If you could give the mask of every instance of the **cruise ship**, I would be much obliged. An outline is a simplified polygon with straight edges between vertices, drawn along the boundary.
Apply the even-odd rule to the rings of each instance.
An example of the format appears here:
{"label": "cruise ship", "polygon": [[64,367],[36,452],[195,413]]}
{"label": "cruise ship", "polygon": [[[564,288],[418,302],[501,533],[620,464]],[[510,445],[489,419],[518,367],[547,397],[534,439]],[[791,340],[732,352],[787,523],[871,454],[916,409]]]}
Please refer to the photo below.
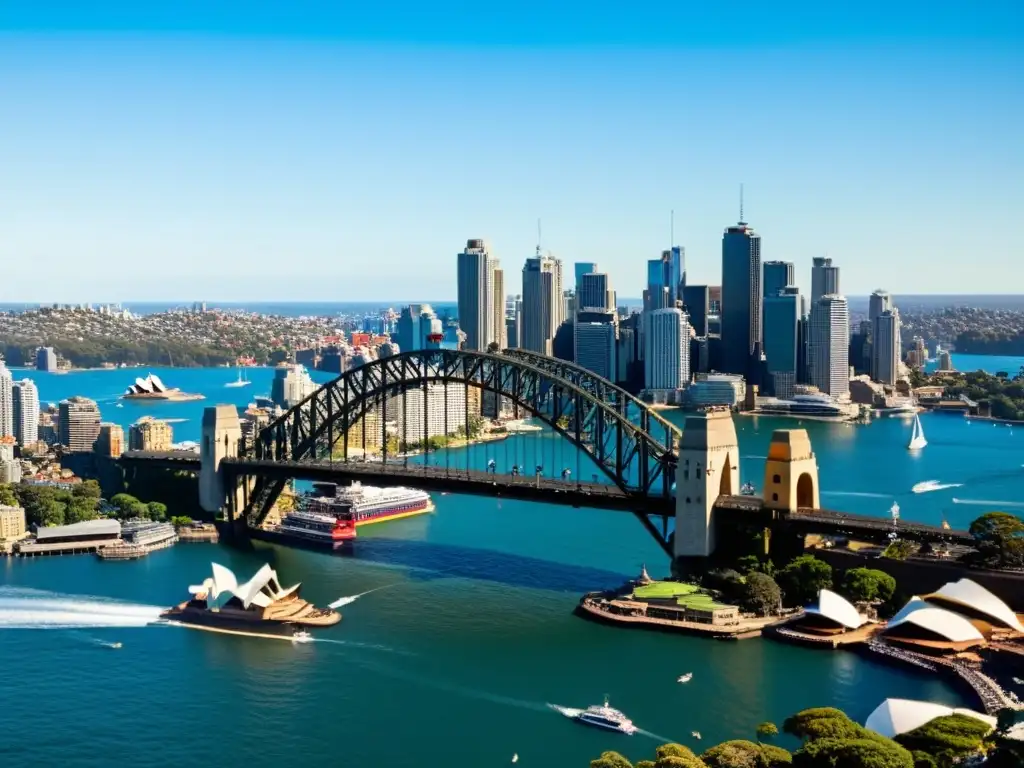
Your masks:
{"label": "cruise ship", "polygon": [[348,486],[334,486],[330,484],[317,484],[316,488],[321,494],[308,499],[305,512],[322,515],[333,516],[337,519],[350,521],[357,526],[409,517],[433,511],[434,507],[428,493],[403,487],[379,488],[354,482]]}
{"label": "cruise ship", "polygon": [[283,589],[275,572],[267,563],[248,581],[240,584],[231,570],[213,562],[211,576],[198,585],[189,587],[191,599],[162,613],[161,619],[201,630],[231,634],[290,639],[305,627],[323,627],[336,624],[341,621],[341,615],[334,610],[317,608],[299,597],[299,584]]}
{"label": "cruise ship", "polygon": [[356,537],[355,525],[347,515],[342,514],[342,510],[323,512],[305,508],[286,514],[273,530],[281,536],[297,539],[313,544],[338,549],[348,546]]}

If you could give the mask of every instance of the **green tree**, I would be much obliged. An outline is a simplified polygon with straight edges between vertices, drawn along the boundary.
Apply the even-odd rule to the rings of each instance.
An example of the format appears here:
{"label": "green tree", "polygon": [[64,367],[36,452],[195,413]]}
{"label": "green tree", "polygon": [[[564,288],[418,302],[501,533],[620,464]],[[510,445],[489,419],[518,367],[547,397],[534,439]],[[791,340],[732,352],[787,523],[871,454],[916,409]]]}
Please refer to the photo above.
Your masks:
{"label": "green tree", "polygon": [[149,512],[149,506],[145,503],[137,500],[132,504],[131,504],[125,517],[136,519],[143,519],[148,518]]}
{"label": "green tree", "polygon": [[846,572],[843,581],[842,591],[846,597],[853,601],[866,602],[888,602],[892,597],[896,588],[896,581],[891,575],[879,570],[861,567],[851,569]]}
{"label": "green tree", "polygon": [[793,768],[914,768],[914,761],[910,752],[895,742],[887,739],[875,738],[823,738],[808,742],[793,755]]}
{"label": "green tree", "polygon": [[126,493],[117,493],[109,501],[110,505],[115,509],[117,516],[121,518],[138,517],[138,514],[132,514],[133,512],[141,502],[136,497]]}
{"label": "green tree", "polygon": [[830,588],[832,584],[832,569],[830,565],[810,555],[801,555],[790,562],[779,572],[777,580],[784,592],[787,602],[793,605],[804,605],[813,602],[817,597],[820,590]]}
{"label": "green tree", "polygon": [[149,518],[154,521],[162,521],[166,520],[167,514],[167,506],[160,502],[152,501],[147,504],[148,514]]}
{"label": "green tree", "polygon": [[806,709],[791,716],[784,721],[783,726],[784,732],[806,741],[818,739],[853,739],[861,737],[865,730],[839,709],[827,707]]}
{"label": "green tree", "polygon": [[692,750],[685,746],[677,743],[668,743],[657,747],[656,752],[656,768],[705,768],[705,764],[696,756]]}
{"label": "green tree", "polygon": [[766,757],[768,768],[785,768],[791,765],[793,760],[792,754],[788,751],[775,745],[767,744],[761,744],[762,754]]}
{"label": "green tree", "polygon": [[984,514],[971,523],[969,531],[975,540],[978,553],[984,563],[998,567],[1024,567],[1024,521],[1014,515],[999,511],[993,511]]}
{"label": "green tree", "polygon": [[173,516],[170,521],[175,527],[180,527],[187,526],[191,525],[193,521],[191,517],[187,516]]}
{"label": "green tree", "polygon": [[57,489],[51,486],[33,485],[23,483],[13,487],[20,505],[25,509],[27,525],[46,526],[63,524],[65,506],[59,499]]}
{"label": "green tree", "polygon": [[98,502],[101,497],[101,490],[99,484],[96,480],[89,479],[77,484],[72,487],[71,494],[74,499],[90,499]]}
{"label": "green tree", "polygon": [[918,751],[914,751],[912,754],[914,768],[939,768],[934,758],[930,755],[924,752]]}
{"label": "green tree", "polygon": [[18,500],[13,490],[9,484],[0,484],[0,505],[9,506],[18,506]]}
{"label": "green tree", "polygon": [[786,750],[777,747],[758,744],[747,740],[735,740],[725,742],[709,749],[699,757],[710,768],[776,768],[790,764],[792,757]]}
{"label": "green tree", "polygon": [[98,516],[96,509],[96,501],[88,498],[72,498],[65,511],[65,523],[70,524],[96,519]]}
{"label": "green tree", "polygon": [[590,764],[591,768],[633,768],[632,763],[619,753],[614,751],[605,751],[598,759],[592,760]]}
{"label": "green tree", "polygon": [[767,721],[758,725],[756,731],[759,742],[770,741],[779,734],[779,729],[773,722]]}
{"label": "green tree", "polygon": [[781,607],[781,591],[776,581],[769,576],[759,572],[754,571],[747,574],[745,578],[745,585],[743,602],[745,607],[763,616],[768,616],[777,613]]}
{"label": "green tree", "polygon": [[895,741],[912,751],[920,751],[939,758],[939,765],[950,765],[971,754],[979,752],[985,739],[992,730],[987,724],[967,715],[954,714],[949,716],[938,717],[919,727],[896,737]]}
{"label": "green tree", "polygon": [[902,539],[898,539],[891,542],[882,553],[883,557],[901,561],[906,559],[917,551],[918,546],[912,542]]}

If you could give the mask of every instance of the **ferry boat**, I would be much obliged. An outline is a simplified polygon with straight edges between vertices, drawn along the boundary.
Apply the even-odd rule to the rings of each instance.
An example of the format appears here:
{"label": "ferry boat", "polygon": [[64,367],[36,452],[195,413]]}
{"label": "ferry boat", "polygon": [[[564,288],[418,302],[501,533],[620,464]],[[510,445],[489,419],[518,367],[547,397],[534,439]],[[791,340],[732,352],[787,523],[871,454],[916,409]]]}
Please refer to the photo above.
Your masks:
{"label": "ferry boat", "polygon": [[356,537],[355,525],[349,517],[337,512],[321,512],[310,509],[299,509],[284,516],[278,526],[274,529],[278,534],[337,549],[342,548],[350,544]]}
{"label": "ferry boat", "polygon": [[343,487],[317,483],[317,488],[327,494],[309,498],[306,507],[307,511],[316,514],[325,515],[349,521],[355,526],[365,525],[417,515],[432,511],[434,507],[428,493],[403,487],[381,488],[363,485],[357,481],[348,486]]}
{"label": "ferry boat", "polygon": [[631,736],[639,729],[623,713],[610,707],[607,697],[602,706],[594,705],[578,713],[575,718],[578,722],[596,727],[617,731]]}
{"label": "ferry boat", "polygon": [[202,584],[189,587],[191,599],[161,613],[162,620],[205,631],[294,640],[297,633],[307,627],[322,627],[337,624],[342,616],[334,610],[317,608],[299,597],[300,584],[283,589],[275,572],[267,563],[248,581],[240,584],[231,570],[213,562],[212,576],[204,580]]}

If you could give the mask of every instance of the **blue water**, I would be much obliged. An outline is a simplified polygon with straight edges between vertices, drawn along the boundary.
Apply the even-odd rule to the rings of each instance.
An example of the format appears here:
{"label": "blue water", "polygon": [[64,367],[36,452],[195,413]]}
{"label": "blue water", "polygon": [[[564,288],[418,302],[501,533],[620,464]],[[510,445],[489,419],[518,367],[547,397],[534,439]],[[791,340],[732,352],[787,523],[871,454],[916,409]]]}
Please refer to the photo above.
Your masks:
{"label": "blue water", "polygon": [[[1008,373],[1011,377],[1016,376],[1024,365],[1024,356],[973,355],[969,354],[951,353],[951,361],[953,366],[957,371],[971,372],[980,370],[992,374],[1002,371]],[[938,365],[936,360],[926,365],[926,371],[930,372],[937,369]]]}
{"label": "blue water", "polygon": [[[861,720],[885,697],[922,698],[954,704],[969,704],[942,682],[914,672],[882,666],[849,653],[807,650],[760,640],[731,643],[597,626],[570,615],[581,591],[618,584],[645,564],[656,576],[665,573],[665,557],[630,514],[452,495],[435,497],[435,514],[362,529],[353,558],[258,544],[253,553],[213,545],[183,544],[132,563],[103,562],[88,556],[0,562],[0,709],[6,761],[15,764],[102,766],[124,762],[151,766],[210,765],[251,768],[329,764],[410,766],[506,764],[516,752],[524,765],[582,766],[605,749],[619,749],[635,760],[650,755],[657,738],[625,737],[579,727],[545,706],[548,702],[577,708],[598,702],[605,692],[645,730],[699,748],[727,738],[751,738],[757,724],[810,706],[837,705]],[[825,506],[882,515],[896,499],[908,518],[962,525],[992,506],[1019,509],[1024,477],[1024,433],[942,414],[922,418],[929,445],[920,455],[907,452],[910,422],[884,418],[864,427],[806,422],[820,469]],[[171,627],[110,627],[110,606],[84,594],[158,608],[184,599],[186,587],[207,576],[211,559],[247,574],[269,560],[287,583],[302,582],[304,595],[318,604],[385,586],[343,608],[344,621],[320,635],[327,642],[295,647],[285,642],[220,636]],[[202,407],[218,402],[246,403],[252,394],[224,388],[232,370],[160,370],[167,383],[209,395],[206,402],[115,408],[113,398],[139,371],[36,374],[44,400],[79,394],[100,398],[104,417],[127,424],[143,412],[189,419],[175,427],[178,439],[196,439]],[[481,466],[491,457],[502,465],[538,461],[553,471],[576,460],[558,439],[548,434],[450,452],[447,460]],[[780,419],[737,417],[742,478],[759,485],[772,430],[799,425]],[[916,495],[910,487],[927,479],[963,486]],[[253,392],[268,391],[271,371],[253,371]],[[90,621],[104,627],[40,628],[45,622]],[[121,624],[140,624],[139,614],[122,610]],[[690,685],[674,683],[683,672],[695,673]],[[688,736],[695,729],[705,736],[699,744]],[[102,644],[122,641],[120,651]]]}

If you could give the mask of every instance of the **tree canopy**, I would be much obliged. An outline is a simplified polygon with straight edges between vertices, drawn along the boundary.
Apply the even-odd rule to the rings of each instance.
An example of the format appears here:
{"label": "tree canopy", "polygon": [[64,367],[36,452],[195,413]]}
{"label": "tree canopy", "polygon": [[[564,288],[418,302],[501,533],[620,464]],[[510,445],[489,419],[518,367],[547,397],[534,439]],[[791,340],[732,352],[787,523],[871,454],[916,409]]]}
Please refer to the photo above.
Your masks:
{"label": "tree canopy", "polygon": [[978,751],[992,728],[982,721],[966,715],[956,714],[937,718],[911,731],[898,736],[894,739],[909,750],[923,752],[939,758],[939,764],[950,764],[959,759]]}
{"label": "tree canopy", "polygon": [[831,566],[811,555],[801,555],[790,562],[778,573],[777,580],[784,592],[786,602],[792,605],[805,605],[815,601],[821,589],[832,588],[832,570]]}
{"label": "tree canopy", "polygon": [[793,755],[793,768],[914,768],[914,760],[910,752],[895,742],[887,739],[875,738],[823,738],[808,742]]}
{"label": "tree canopy", "polygon": [[0,505],[9,506],[18,506],[18,500],[13,490],[9,484],[0,484]]}
{"label": "tree canopy", "polygon": [[888,602],[892,597],[896,588],[896,581],[891,575],[879,570],[861,567],[850,569],[845,573],[842,586],[842,593],[853,602]]}
{"label": "tree canopy", "polygon": [[986,564],[996,567],[1024,567],[1024,521],[1015,515],[999,511],[992,511],[984,514],[971,523],[968,531],[974,537],[979,558]]}
{"label": "tree canopy", "polygon": [[762,616],[769,616],[777,613],[781,607],[782,595],[780,587],[772,577],[756,571],[751,571],[745,578],[745,587],[743,597],[744,606]]}
{"label": "tree canopy", "polygon": [[591,768],[634,768],[629,760],[619,753],[614,751],[605,751],[598,759],[592,760],[590,764]]}
{"label": "tree canopy", "polygon": [[784,749],[770,745],[764,745],[744,740],[735,740],[724,742],[705,751],[700,757],[709,768],[779,768],[789,765],[792,761],[792,756]]}
{"label": "tree canopy", "polygon": [[783,728],[784,732],[806,741],[817,739],[851,739],[860,737],[865,729],[850,719],[845,713],[838,709],[827,707],[805,709],[784,720]]}

